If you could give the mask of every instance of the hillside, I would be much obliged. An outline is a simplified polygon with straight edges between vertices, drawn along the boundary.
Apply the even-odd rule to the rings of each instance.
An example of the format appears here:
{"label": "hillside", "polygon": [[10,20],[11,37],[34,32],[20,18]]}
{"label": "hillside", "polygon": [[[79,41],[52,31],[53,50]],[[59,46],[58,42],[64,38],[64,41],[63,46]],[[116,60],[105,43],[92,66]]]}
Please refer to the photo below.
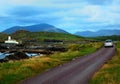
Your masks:
{"label": "hillside", "polygon": [[86,39],[85,38],[78,36],[66,33],[62,33],[50,32],[31,32],[23,30],[19,30],[19,31],[14,32],[16,33],[8,34],[4,34],[4,36],[2,35],[0,35],[0,39],[1,38],[7,39],[7,35],[8,37],[9,35],[13,37],[11,38],[21,41],[21,40],[24,41],[33,41],[42,42],[46,39],[58,40],[71,41],[78,41]]}
{"label": "hillside", "polygon": [[44,24],[39,24],[27,26],[15,26],[7,29],[2,32],[5,33],[10,34],[15,32],[19,30],[26,30],[32,32],[42,32],[40,31],[49,32],[56,32],[65,33],[69,33],[65,31],[54,26],[49,24],[43,23]]}
{"label": "hillside", "polygon": [[0,33],[0,42],[2,42],[6,39],[8,35],[6,34]]}
{"label": "hillside", "polygon": [[115,30],[101,30],[94,32],[90,31],[76,32],[75,35],[83,36],[86,37],[90,37],[103,36],[109,36],[116,35],[120,35],[120,30],[113,29]]}
{"label": "hillside", "polygon": [[112,39],[114,41],[120,41],[120,35],[113,35],[111,36],[102,36],[94,37],[93,39],[101,41],[105,41],[107,39]]}
{"label": "hillside", "polygon": [[20,39],[26,40],[30,40],[34,39],[40,41],[42,41],[46,39],[49,39],[62,40],[68,41],[73,40],[81,40],[84,38],[82,37],[70,34],[61,33],[51,32],[17,32],[12,34],[11,34],[13,38],[14,36],[14,38],[19,40]]}

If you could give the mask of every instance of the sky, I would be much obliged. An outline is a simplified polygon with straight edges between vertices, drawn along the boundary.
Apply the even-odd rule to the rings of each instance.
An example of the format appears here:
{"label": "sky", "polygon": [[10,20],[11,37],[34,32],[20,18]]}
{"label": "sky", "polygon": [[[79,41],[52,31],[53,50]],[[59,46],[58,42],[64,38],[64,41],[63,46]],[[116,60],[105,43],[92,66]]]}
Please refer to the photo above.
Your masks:
{"label": "sky", "polygon": [[[107,25],[108,27],[107,28],[112,29],[114,28],[119,29],[118,27],[120,26],[120,0],[0,0],[0,32],[4,30],[13,26],[19,26],[17,25],[24,26],[37,24],[46,23],[53,25],[58,28],[60,28],[67,31],[71,33],[74,33],[78,31],[87,31],[85,30],[95,31],[106,28]],[[112,26],[117,26],[115,27],[110,27]]]}

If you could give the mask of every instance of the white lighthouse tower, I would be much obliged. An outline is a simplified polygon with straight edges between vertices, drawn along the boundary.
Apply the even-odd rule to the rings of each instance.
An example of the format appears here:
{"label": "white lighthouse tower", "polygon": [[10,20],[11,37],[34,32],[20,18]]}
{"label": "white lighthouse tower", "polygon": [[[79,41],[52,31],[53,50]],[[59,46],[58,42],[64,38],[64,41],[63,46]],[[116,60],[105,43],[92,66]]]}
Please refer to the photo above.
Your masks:
{"label": "white lighthouse tower", "polygon": [[8,41],[10,41],[11,40],[11,36],[8,36]]}

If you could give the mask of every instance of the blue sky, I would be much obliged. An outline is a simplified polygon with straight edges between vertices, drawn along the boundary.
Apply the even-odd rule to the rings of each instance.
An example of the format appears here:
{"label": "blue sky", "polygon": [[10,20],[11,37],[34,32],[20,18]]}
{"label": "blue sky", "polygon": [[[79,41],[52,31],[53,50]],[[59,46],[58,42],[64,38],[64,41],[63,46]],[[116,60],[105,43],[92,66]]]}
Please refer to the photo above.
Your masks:
{"label": "blue sky", "polygon": [[[20,25],[24,25],[22,26],[37,24],[43,23],[47,23],[53,25],[57,27],[65,30],[71,33],[75,33],[77,31],[82,31],[89,30],[94,31],[102,29],[104,29],[106,25],[107,26],[117,25],[117,27],[114,27],[114,28],[119,29],[118,27],[119,25],[120,27],[120,0],[0,0],[0,31],[2,31],[10,27]],[[109,29],[112,29],[113,27],[109,27]]]}

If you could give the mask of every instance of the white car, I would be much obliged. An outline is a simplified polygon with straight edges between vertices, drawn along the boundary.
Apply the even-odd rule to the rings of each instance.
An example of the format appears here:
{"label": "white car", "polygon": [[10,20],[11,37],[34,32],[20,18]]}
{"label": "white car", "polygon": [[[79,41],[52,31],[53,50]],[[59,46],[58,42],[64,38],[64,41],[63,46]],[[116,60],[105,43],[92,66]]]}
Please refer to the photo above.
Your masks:
{"label": "white car", "polygon": [[105,41],[104,46],[105,47],[113,47],[114,45],[112,40],[110,39],[109,39]]}

